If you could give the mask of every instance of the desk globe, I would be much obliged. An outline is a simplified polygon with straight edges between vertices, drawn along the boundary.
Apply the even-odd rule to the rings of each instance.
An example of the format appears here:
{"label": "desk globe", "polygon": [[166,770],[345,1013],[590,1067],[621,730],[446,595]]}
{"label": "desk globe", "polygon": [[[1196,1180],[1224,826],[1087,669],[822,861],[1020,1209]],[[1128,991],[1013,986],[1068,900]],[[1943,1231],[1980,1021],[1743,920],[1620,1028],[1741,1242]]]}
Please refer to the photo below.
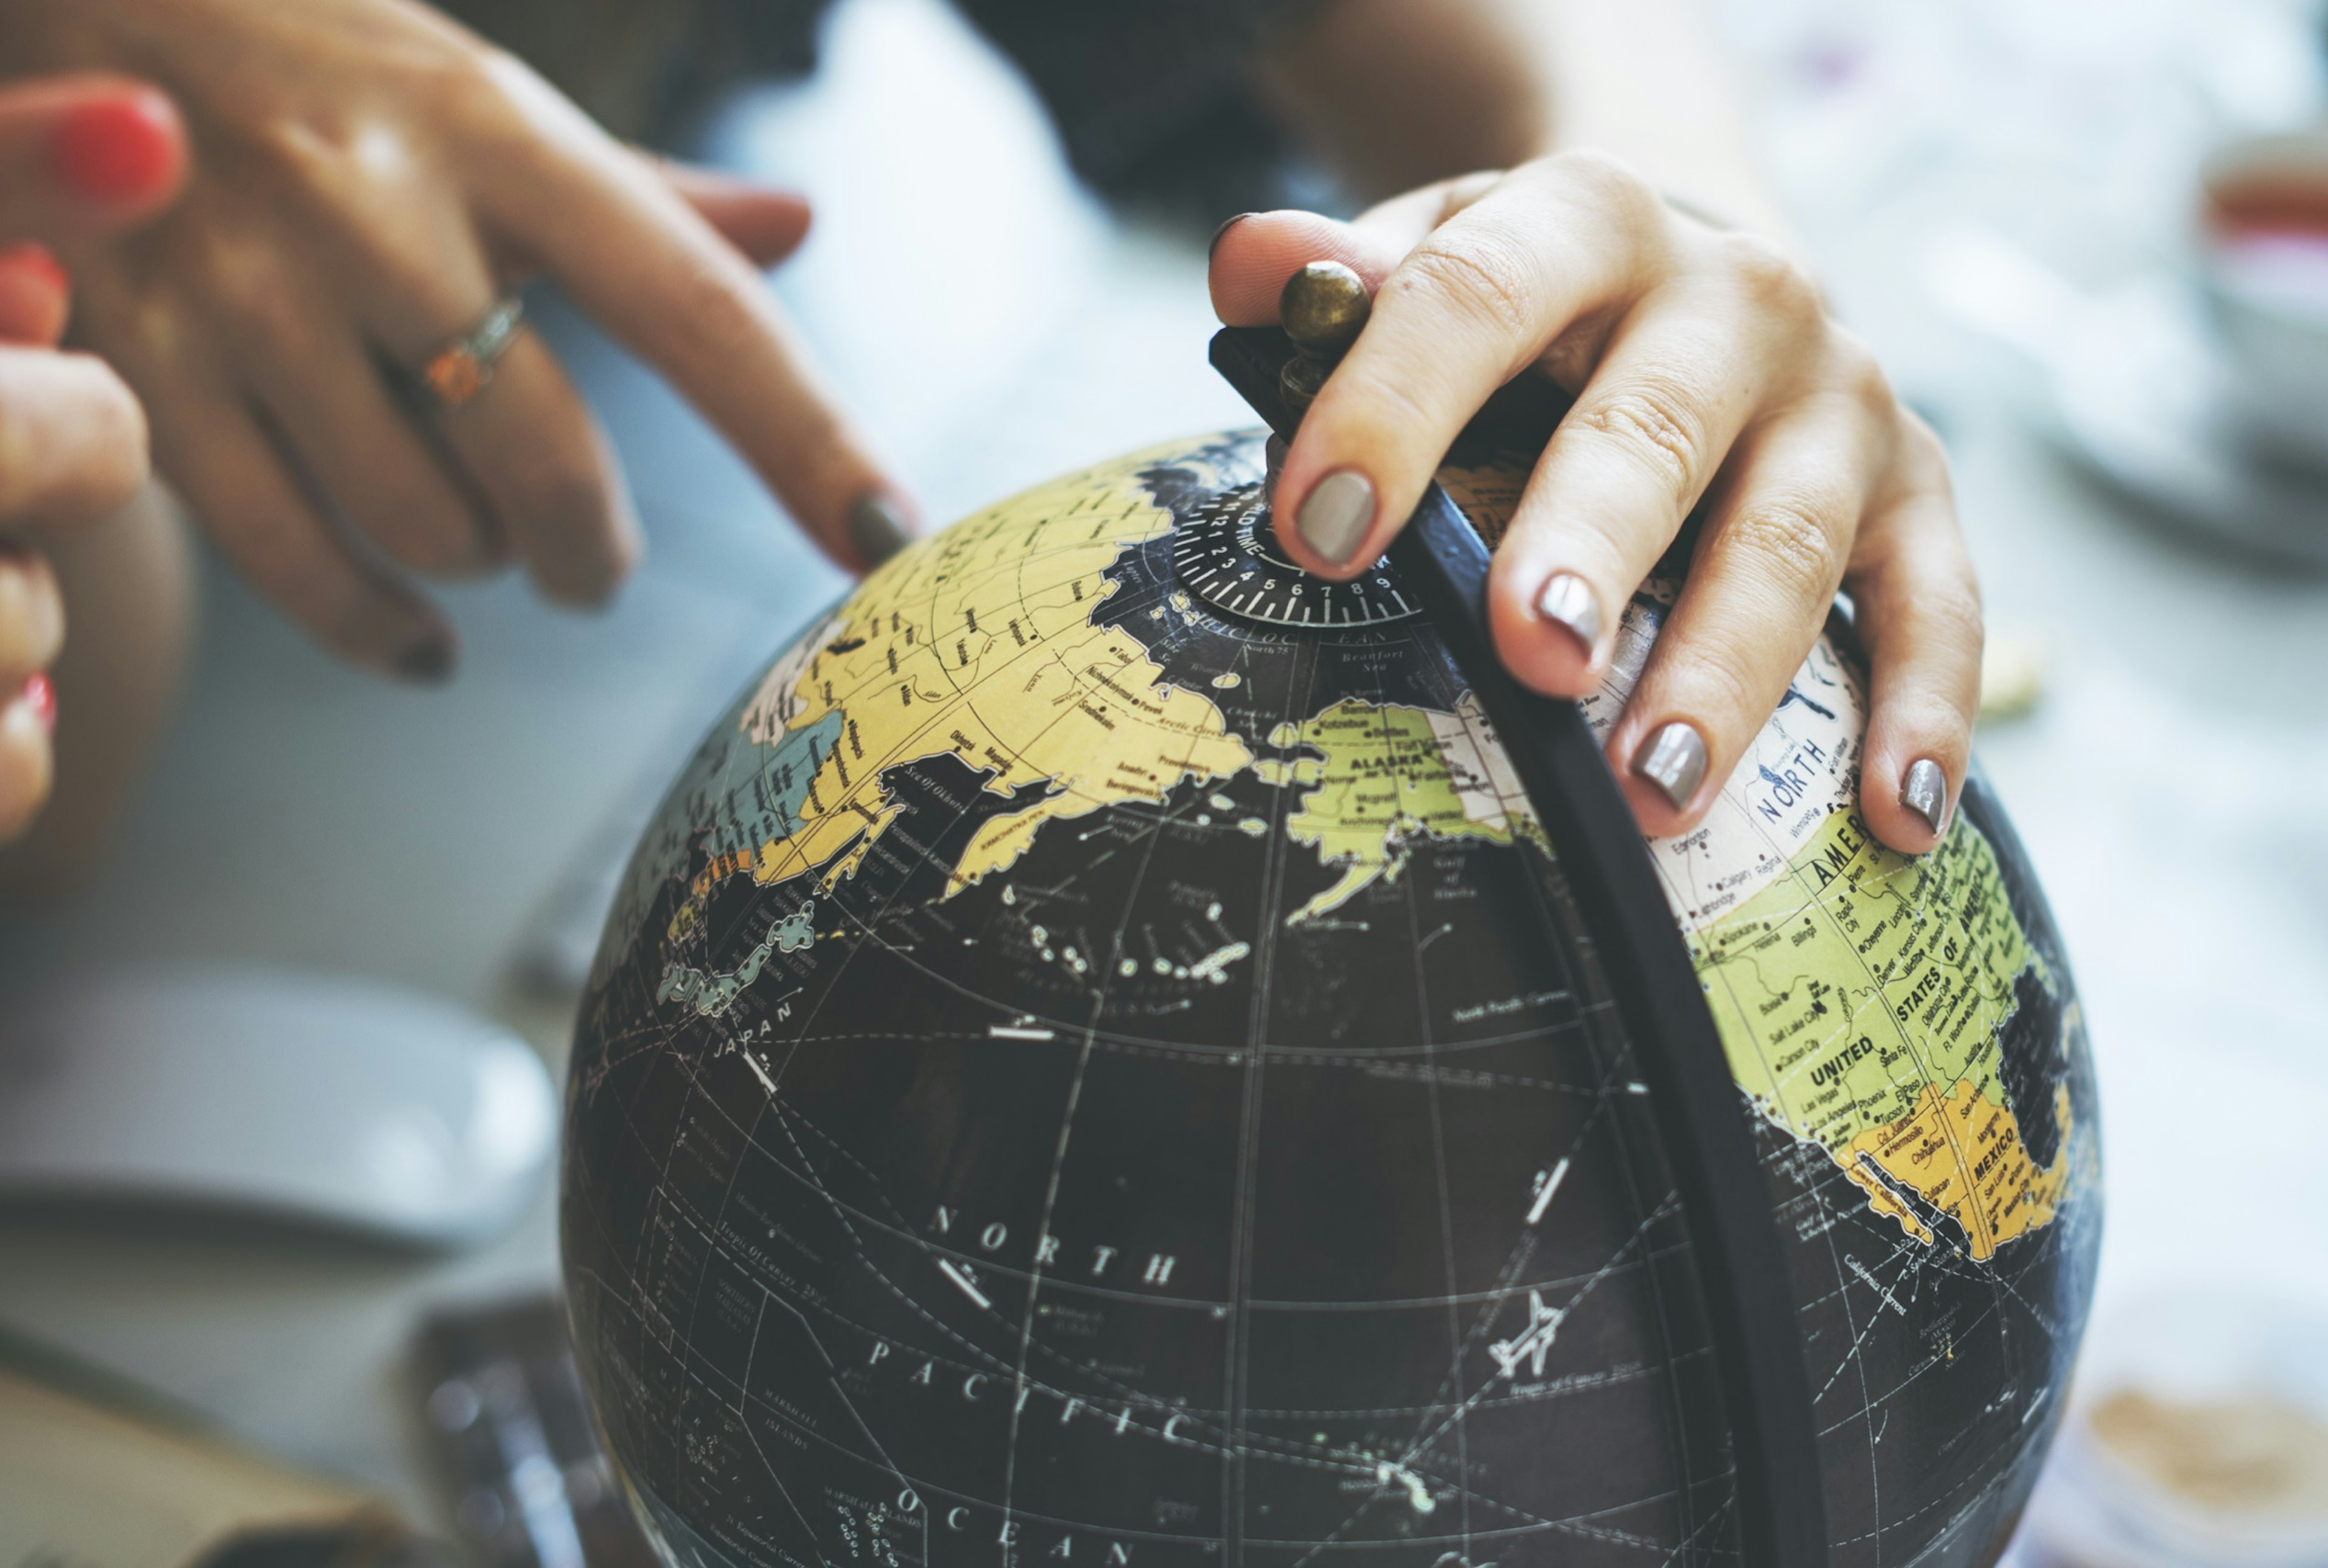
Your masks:
{"label": "desk globe", "polygon": [[[1688,1232],[1590,930],[1482,709],[1387,564],[1341,587],[1306,577],[1272,552],[1258,431],[1188,439],[1068,475],[968,518],[888,562],[775,659],[687,764],[626,874],[583,1003],[569,1082],[562,1235],[574,1340],[615,1469],[661,1553],[700,1568],[851,1563],[1015,1568],[1472,1568],[1736,1561],[1730,1441]],[[1997,1554],[2041,1466],[2087,1309],[2100,1221],[2095,1090],[2071,979],[2036,882],[1995,798],[1974,779],[1938,850],[1912,860],[1876,845],[1854,811],[1865,680],[1838,621],[1696,831],[1647,846],[1735,1078],[1792,1274],[1835,1564],[1985,1564]],[[1660,575],[1632,597],[1591,720],[1611,722],[1676,590]],[[1516,499],[1525,465],[1489,461],[1441,471],[1451,497],[1491,539]]]}

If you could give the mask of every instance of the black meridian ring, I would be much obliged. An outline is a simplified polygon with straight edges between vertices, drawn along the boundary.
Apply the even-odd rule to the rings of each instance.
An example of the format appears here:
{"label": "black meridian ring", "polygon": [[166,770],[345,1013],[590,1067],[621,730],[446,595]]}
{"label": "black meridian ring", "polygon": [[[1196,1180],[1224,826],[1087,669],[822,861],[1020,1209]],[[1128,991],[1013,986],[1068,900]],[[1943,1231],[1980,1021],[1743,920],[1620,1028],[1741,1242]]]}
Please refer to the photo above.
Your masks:
{"label": "black meridian ring", "polygon": [[[1495,652],[1487,618],[1488,547],[1435,482],[1388,553],[1408,591],[1423,607],[1494,726],[1549,837],[1588,929],[1606,934],[1597,951],[1645,1081],[1693,1244],[1732,1440],[1741,1555],[1750,1568],[1820,1568],[1829,1558],[1821,1467],[1788,1263],[1739,1092],[1683,939],[1672,917],[1640,832],[1578,704],[1530,692],[1507,675]],[[1279,435],[1290,440],[1299,422],[1280,399],[1280,371],[1295,350],[1281,330],[1225,327],[1211,340],[1210,361]],[[1556,418],[1538,408],[1534,433],[1540,446]]]}

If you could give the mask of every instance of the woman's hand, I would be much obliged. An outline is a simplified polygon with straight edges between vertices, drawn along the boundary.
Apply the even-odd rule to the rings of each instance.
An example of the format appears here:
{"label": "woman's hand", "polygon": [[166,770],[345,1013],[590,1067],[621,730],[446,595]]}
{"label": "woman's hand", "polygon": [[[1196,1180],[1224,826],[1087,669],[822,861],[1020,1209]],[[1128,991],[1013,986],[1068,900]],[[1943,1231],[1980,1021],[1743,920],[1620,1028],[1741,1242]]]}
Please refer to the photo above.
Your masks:
{"label": "woman's hand", "polygon": [[1666,836],[1694,826],[1799,670],[1840,586],[1850,590],[1874,669],[1861,803],[1872,829],[1892,848],[1918,853],[1936,844],[1967,765],[1982,634],[1978,590],[1956,525],[1945,461],[1934,436],[1898,401],[1864,346],[1833,321],[1811,279],[1773,243],[1684,217],[1628,168],[1595,153],[1570,153],[1426,187],[1385,202],[1347,225],[1298,211],[1249,215],[1216,239],[1211,290],[1225,323],[1266,324],[1292,271],[1321,258],[1352,266],[1376,291],[1367,327],[1317,397],[1284,460],[1276,492],[1281,544],[1306,569],[1346,580],[1374,561],[1405,521],[1454,436],[1501,383],[1533,369],[1576,395],[1538,463],[1495,561],[1488,596],[1498,650],[1514,673],[1538,691],[1581,697],[1601,680],[1628,598],[1704,498],[1705,521],[1685,590],[1608,741],[1608,754],[1646,831]]}
{"label": "woman's hand", "polygon": [[[95,521],[127,502],[146,477],[146,427],[135,396],[102,362],[55,348],[70,306],[67,276],[41,241],[85,241],[149,217],[174,195],[184,168],[183,135],[169,101],[141,83],[84,75],[18,83],[0,89],[0,843],[20,837],[46,801],[52,782],[55,698],[47,672],[61,646],[65,630],[63,597],[35,535]],[[135,168],[109,160],[127,124],[146,155]]]}
{"label": "woman's hand", "polygon": [[[99,66],[149,75],[177,97],[192,132],[196,164],[185,195],[164,221],[136,234],[67,250],[80,295],[74,336],[113,361],[146,403],[158,466],[240,569],[318,637],[352,660],[416,680],[443,679],[455,662],[453,630],[407,576],[462,577],[521,559],[544,594],[589,603],[610,593],[642,548],[614,455],[552,354],[522,328],[485,386],[456,408],[432,401],[417,372],[529,277],[544,276],[668,377],[734,442],[831,555],[861,568],[901,540],[891,485],[825,391],[753,268],[787,252],[807,225],[803,204],[731,182],[683,179],[611,140],[520,63],[408,0],[74,0],[72,5],[0,7],[0,57],[38,67]],[[756,257],[724,241],[707,211]]]}

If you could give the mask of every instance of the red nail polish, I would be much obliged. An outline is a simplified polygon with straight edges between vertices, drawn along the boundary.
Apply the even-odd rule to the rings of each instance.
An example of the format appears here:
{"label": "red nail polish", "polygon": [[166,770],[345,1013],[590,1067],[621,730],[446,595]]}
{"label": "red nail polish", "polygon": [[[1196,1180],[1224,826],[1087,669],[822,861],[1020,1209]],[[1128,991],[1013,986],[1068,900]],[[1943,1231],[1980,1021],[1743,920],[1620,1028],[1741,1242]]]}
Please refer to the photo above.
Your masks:
{"label": "red nail polish", "polygon": [[47,249],[35,242],[0,246],[0,341],[52,347],[61,336],[70,310],[70,285],[67,274]]}
{"label": "red nail polish", "polygon": [[70,280],[67,272],[45,247],[35,242],[27,241],[0,247],[0,272],[33,282],[61,293],[70,291]]}
{"label": "red nail polish", "polygon": [[45,730],[53,732],[57,719],[57,707],[53,684],[47,671],[36,671],[25,681],[21,699],[29,705]]}
{"label": "red nail polish", "polygon": [[177,177],[183,160],[183,133],[174,106],[157,91],[139,91],[93,99],[63,112],[52,133],[49,150],[55,174],[73,193],[91,201],[127,203],[164,194]]}

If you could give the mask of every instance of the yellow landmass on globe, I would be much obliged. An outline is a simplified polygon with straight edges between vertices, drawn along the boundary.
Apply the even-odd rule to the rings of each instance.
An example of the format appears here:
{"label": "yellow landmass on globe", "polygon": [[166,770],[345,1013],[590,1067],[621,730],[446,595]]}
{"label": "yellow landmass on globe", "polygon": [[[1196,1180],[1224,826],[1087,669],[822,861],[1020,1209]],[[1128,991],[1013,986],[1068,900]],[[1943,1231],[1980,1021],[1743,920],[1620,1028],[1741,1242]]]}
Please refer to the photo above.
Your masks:
{"label": "yellow landmass on globe", "polygon": [[1171,514],[1150,502],[1134,476],[1173,447],[1162,447],[1035,489],[964,521],[876,572],[799,653],[778,663],[741,717],[746,733],[766,739],[840,716],[844,722],[811,777],[793,831],[718,867],[773,883],[825,865],[824,886],[850,874],[904,810],[881,782],[887,769],[953,752],[972,771],[989,773],[985,792],[1025,803],[986,822],[949,868],[948,897],[1018,859],[1042,824],[1131,802],[1159,803],[1179,781],[1228,776],[1252,759],[1208,698],[1163,683],[1161,669],[1128,634],[1093,624],[1093,612],[1115,588],[1103,575],[1123,549],[1169,529]]}
{"label": "yellow landmass on globe", "polygon": [[1824,1148],[1882,1213],[1926,1243],[1933,1235],[1900,1193],[1910,1192],[1961,1225],[1976,1258],[2049,1221],[2070,1169],[2068,1099],[2056,1101],[2064,1145],[2051,1168],[2036,1166],[2003,1084],[2001,1030],[2018,1005],[2016,981],[2043,966],[2012,912],[2001,869],[1987,839],[1961,819],[1939,849],[1914,859],[1883,849],[1853,812],[1841,811],[1791,859],[1787,874],[1693,940],[1693,954],[1736,1078],[1776,1124]]}
{"label": "yellow landmass on globe", "polygon": [[1285,822],[1289,835],[1343,870],[1338,881],[1288,916],[1288,925],[1333,911],[1378,878],[1394,880],[1405,865],[1405,841],[1417,832],[1444,839],[1471,837],[1508,844],[1515,831],[1538,832],[1522,791],[1472,699],[1467,692],[1454,713],[1347,699],[1300,725],[1281,724],[1269,738],[1276,747],[1308,746],[1321,755],[1290,762],[1265,758],[1254,766],[1265,783],[1308,787],[1300,807]]}

